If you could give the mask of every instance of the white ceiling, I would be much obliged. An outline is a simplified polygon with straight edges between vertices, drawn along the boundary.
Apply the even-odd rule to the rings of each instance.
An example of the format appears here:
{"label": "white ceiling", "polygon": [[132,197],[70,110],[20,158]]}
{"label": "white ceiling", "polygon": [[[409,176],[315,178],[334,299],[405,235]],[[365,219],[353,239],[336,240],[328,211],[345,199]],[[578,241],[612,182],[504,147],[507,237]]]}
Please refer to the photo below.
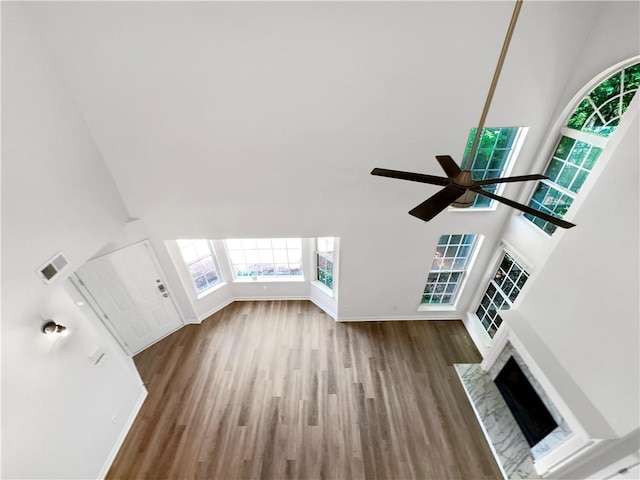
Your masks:
{"label": "white ceiling", "polygon": [[[129,3],[93,2],[43,3],[28,5],[40,27],[57,69],[78,105],[133,217],[142,218],[152,230],[165,238],[200,236],[345,234],[351,229],[369,230],[372,225],[425,230],[426,225],[405,213],[436,191],[437,187],[369,176],[373,166],[441,174],[433,155],[450,154],[459,161],[470,128],[477,123],[513,8],[513,2],[304,3],[143,2]],[[519,125],[532,128],[513,174],[527,173],[554,112],[562,87],[599,4],[591,2],[525,2],[488,121],[487,126]],[[468,230],[469,222],[496,230],[510,212],[505,206],[496,214],[448,214],[433,221],[440,231]],[[506,193],[516,198],[518,185],[510,185]]]}
{"label": "white ceiling", "polygon": [[[413,318],[440,234],[473,233],[484,235],[482,247],[453,315],[471,308],[506,224],[514,210],[500,204],[495,212],[445,211],[427,224],[406,213],[438,190],[435,186],[371,176],[374,166],[441,175],[435,154],[450,154],[459,161],[470,129],[477,124],[514,6],[513,2],[426,2],[24,2],[21,6],[41,34],[55,70],[81,112],[132,217],[142,218],[151,239],[316,236],[341,237],[339,316],[358,318],[382,317]],[[541,173],[552,148],[547,138],[562,111],[587,81],[623,58],[631,32],[618,36],[619,17],[629,11],[611,2],[525,1],[487,121],[487,126],[522,126],[530,128],[511,174]],[[533,185],[507,184],[504,196],[524,202]]]}

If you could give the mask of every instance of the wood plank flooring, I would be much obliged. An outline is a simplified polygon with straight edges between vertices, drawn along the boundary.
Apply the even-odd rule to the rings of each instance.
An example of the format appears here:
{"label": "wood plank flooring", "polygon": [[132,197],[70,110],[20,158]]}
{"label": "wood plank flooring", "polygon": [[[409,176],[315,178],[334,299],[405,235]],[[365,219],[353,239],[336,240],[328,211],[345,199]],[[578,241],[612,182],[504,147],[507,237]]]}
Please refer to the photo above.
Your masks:
{"label": "wood plank flooring", "polygon": [[313,304],[305,301],[236,302],[197,325],[189,325],[134,357],[149,394],[108,475],[108,479],[466,479],[501,479],[501,475],[453,368],[452,363],[475,363],[481,360],[461,321],[428,321],[337,323]]}

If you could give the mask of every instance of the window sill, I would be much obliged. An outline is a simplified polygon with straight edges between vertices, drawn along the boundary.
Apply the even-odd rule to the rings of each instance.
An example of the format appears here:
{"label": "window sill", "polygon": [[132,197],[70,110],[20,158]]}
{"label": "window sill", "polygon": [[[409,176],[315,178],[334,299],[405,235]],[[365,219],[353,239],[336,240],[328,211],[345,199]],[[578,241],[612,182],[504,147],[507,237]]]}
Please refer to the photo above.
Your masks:
{"label": "window sill", "polygon": [[321,282],[317,280],[313,280],[312,279],[311,284],[324,294],[330,298],[334,298],[334,294],[333,289],[328,288],[326,285]]}
{"label": "window sill", "polygon": [[430,305],[432,304],[420,304],[417,309],[417,311],[456,311],[456,307],[455,304],[448,305],[436,304]]}
{"label": "window sill", "polygon": [[464,208],[448,207],[446,212],[492,212],[496,211],[498,202],[494,201],[492,205],[488,207],[472,207]]}
{"label": "window sill", "polygon": [[236,278],[232,281],[235,283],[277,283],[281,282],[283,283],[300,282],[304,282],[305,280],[303,276],[293,276],[289,277],[244,277]]}
{"label": "window sill", "polygon": [[[553,239],[553,234],[548,233],[528,219],[522,214],[513,216],[518,220],[515,221],[523,225],[525,225],[525,227],[531,235],[535,235],[543,241],[548,241]],[[558,232],[559,228],[554,234]]]}
{"label": "window sill", "polygon": [[196,299],[199,300],[205,297],[210,294],[226,285],[227,285],[226,282],[221,281],[219,282],[213,286],[203,291],[196,294]]}

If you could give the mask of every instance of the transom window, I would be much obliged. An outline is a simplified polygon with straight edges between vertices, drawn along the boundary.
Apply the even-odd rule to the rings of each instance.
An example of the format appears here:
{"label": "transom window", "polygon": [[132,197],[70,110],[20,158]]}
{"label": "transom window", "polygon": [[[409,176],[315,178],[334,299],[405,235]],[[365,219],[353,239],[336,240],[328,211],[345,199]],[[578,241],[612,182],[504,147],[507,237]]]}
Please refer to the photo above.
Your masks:
{"label": "transom window", "polygon": [[580,103],[568,121],[567,126],[573,129],[609,137],[619,123],[620,119],[627,109],[640,85],[640,64],[635,64],[615,73],[595,87]]}
{"label": "transom window", "polygon": [[518,296],[521,290],[529,277],[529,274],[506,252],[493,278],[489,284],[476,311],[478,317],[484,328],[493,339],[495,334],[502,323],[502,319],[499,315],[499,310],[509,310]]}
{"label": "transom window", "polygon": [[[470,169],[474,180],[494,179],[503,176],[503,172],[511,162],[516,148],[524,138],[523,129],[516,127],[495,127],[491,128],[484,128]],[[477,194],[471,208],[486,208],[491,206],[493,200]],[[477,129],[472,127],[466,146],[462,164],[466,165]],[[504,187],[500,184],[488,185],[482,187],[487,191],[498,194]]]}
{"label": "transom window", "polygon": [[[561,129],[561,136],[544,174],[550,179],[538,182],[528,205],[537,210],[563,218],[577,196],[605,146],[608,138],[615,130],[622,116],[626,111],[640,84],[640,64],[636,64],[618,71],[599,84],[583,99],[570,117],[565,128]],[[529,214],[523,216],[551,236],[557,230],[556,226]]]}
{"label": "transom window", "polygon": [[316,279],[330,289],[333,289],[334,256],[334,237],[317,237],[316,262]]}
{"label": "transom window", "polygon": [[300,238],[268,238],[264,239],[227,239],[225,242],[230,261],[235,278],[281,278],[285,277],[292,278],[303,276],[302,263],[302,250]]}
{"label": "transom window", "polygon": [[476,242],[476,235],[470,234],[460,235],[442,235],[439,240],[425,288],[422,297],[421,304],[453,304],[472,255],[474,251]]}
{"label": "transom window", "polygon": [[205,239],[179,239],[177,243],[190,276],[197,293],[202,293],[220,282],[220,278],[216,266],[213,248],[210,241]]}

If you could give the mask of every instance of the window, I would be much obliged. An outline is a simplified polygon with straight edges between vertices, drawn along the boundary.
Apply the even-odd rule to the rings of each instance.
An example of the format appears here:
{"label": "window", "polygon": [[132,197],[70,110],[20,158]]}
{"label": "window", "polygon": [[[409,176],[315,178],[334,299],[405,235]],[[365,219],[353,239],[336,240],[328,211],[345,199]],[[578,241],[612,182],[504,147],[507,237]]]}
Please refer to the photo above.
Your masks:
{"label": "window", "polygon": [[263,279],[276,278],[291,278],[302,277],[302,250],[300,238],[268,238],[264,239],[225,239],[227,250],[234,275],[236,279],[249,278],[259,278]]}
{"label": "window", "polygon": [[[626,111],[640,84],[640,64],[636,64],[620,70],[606,79],[594,88],[580,103],[570,117],[565,127],[561,129],[560,139],[545,171],[549,179],[538,182],[528,205],[537,210],[563,218],[571,206],[605,146],[608,138],[615,130],[622,116]],[[529,214],[523,216],[550,236],[556,231],[556,226]]]}
{"label": "window", "polygon": [[[484,128],[470,169],[474,180],[494,179],[502,176],[507,166],[511,161],[516,148],[520,145],[524,137],[522,128],[514,127],[501,127],[499,128]],[[486,208],[491,206],[493,200],[477,194],[475,200],[471,208]],[[470,132],[462,163],[466,166],[477,128],[473,128]],[[503,185],[485,185],[483,189],[496,194],[498,189],[502,190]]]}
{"label": "window", "polygon": [[609,137],[615,130],[622,116],[626,111],[640,84],[640,64],[635,64],[619,71],[602,82],[591,91],[581,102],[571,116],[567,124],[569,128]]}
{"label": "window", "polygon": [[[550,178],[538,183],[528,205],[538,210],[562,218],[568,210],[597,160],[603,149],[567,136],[562,136],[547,168],[544,174]],[[557,227],[550,223],[526,213],[525,217],[548,234],[553,234]]]}
{"label": "window", "polygon": [[178,246],[197,293],[201,293],[209,289],[221,281],[217,272],[213,250],[210,240],[202,239],[190,240],[182,239],[177,241]]}
{"label": "window", "polygon": [[318,237],[316,244],[316,279],[330,289],[333,289],[334,256],[334,237]]}
{"label": "window", "polygon": [[530,275],[506,252],[493,278],[489,284],[476,311],[478,317],[484,328],[492,338],[502,323],[502,320],[497,311],[510,309]]}
{"label": "window", "polygon": [[422,297],[421,304],[453,304],[476,244],[476,235],[466,234],[464,235],[442,235],[438,242],[432,265]]}

